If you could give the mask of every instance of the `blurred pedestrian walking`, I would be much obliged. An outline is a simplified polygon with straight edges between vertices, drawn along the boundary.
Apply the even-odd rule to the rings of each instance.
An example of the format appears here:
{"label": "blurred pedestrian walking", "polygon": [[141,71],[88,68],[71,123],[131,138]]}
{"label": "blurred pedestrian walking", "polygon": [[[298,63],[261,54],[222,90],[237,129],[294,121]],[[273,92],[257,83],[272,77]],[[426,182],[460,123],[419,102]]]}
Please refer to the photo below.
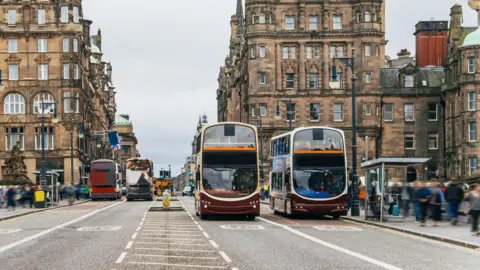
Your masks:
{"label": "blurred pedestrian walking", "polygon": [[12,186],[10,186],[5,195],[6,199],[6,206],[9,212],[10,211],[15,211],[16,205],[17,193],[16,189]]}
{"label": "blurred pedestrian walking", "polygon": [[420,220],[421,226],[426,226],[426,219],[428,211],[428,209],[430,205],[430,200],[432,196],[432,192],[431,191],[426,185],[424,182],[419,182],[418,185],[417,193],[417,197],[419,201],[421,218]]}
{"label": "blurred pedestrian walking", "polygon": [[470,215],[472,219],[472,224],[471,231],[472,235],[480,236],[479,227],[480,205],[480,184],[477,184],[473,186],[471,191],[466,195],[466,199],[468,199],[469,207],[468,215]]}
{"label": "blurred pedestrian walking", "polygon": [[444,201],[444,195],[440,186],[436,179],[433,179],[432,182],[431,190],[432,196],[430,200],[431,216],[433,220],[433,226],[437,227],[440,224],[438,224],[441,220],[441,213],[442,215],[441,208],[442,204]]}
{"label": "blurred pedestrian walking", "polygon": [[448,205],[448,210],[452,225],[456,225],[458,221],[457,218],[460,205],[463,200],[464,196],[464,192],[462,188],[458,185],[458,183],[456,179],[451,179],[451,181],[446,189],[445,196],[445,200],[447,201]]}

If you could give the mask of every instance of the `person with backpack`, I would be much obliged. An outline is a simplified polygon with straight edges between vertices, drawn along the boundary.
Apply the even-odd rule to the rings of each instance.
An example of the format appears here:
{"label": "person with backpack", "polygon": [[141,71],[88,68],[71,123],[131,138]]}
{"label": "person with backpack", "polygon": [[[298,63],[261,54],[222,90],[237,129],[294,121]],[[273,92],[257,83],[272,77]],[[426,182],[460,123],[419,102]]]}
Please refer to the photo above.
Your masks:
{"label": "person with backpack", "polygon": [[446,189],[445,193],[445,197],[446,201],[448,204],[448,209],[450,216],[452,225],[456,225],[458,221],[457,218],[458,211],[461,203],[464,197],[464,193],[463,189],[459,186],[456,179],[452,179],[451,182]]}

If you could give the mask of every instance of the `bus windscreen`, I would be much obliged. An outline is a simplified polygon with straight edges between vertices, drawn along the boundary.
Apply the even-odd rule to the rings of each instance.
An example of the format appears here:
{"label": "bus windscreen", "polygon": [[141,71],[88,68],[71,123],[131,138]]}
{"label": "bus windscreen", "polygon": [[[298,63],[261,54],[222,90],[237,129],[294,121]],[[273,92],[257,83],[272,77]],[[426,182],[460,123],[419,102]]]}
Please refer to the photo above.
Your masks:
{"label": "bus windscreen", "polygon": [[344,150],[344,144],[343,137],[341,133],[337,131],[328,129],[308,129],[297,132],[294,137],[294,151],[309,150]]}
{"label": "bus windscreen", "polygon": [[213,148],[256,148],[256,140],[255,131],[251,127],[239,125],[231,124],[227,124],[225,125],[219,125],[208,127],[205,131],[203,136],[204,138],[204,149]]}
{"label": "bus windscreen", "polygon": [[115,168],[115,164],[112,162],[95,162],[92,164],[91,173],[90,171],[91,185],[94,187],[109,187],[116,186]]}

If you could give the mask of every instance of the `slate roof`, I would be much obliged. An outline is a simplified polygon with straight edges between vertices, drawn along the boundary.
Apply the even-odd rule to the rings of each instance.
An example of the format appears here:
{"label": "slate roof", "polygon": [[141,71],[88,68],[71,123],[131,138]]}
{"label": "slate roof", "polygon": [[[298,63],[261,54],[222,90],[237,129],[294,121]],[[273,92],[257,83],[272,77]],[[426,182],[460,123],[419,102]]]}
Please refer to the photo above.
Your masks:
{"label": "slate roof", "polygon": [[[445,76],[443,67],[423,67],[418,69],[418,71],[415,75],[415,85],[419,87],[441,87],[443,83],[442,78],[446,77]],[[399,75],[401,72],[401,68],[384,68],[380,70],[380,79],[382,88],[393,88],[397,87],[402,88],[404,87],[399,84]],[[423,85],[422,81],[426,81],[427,85],[425,86]]]}

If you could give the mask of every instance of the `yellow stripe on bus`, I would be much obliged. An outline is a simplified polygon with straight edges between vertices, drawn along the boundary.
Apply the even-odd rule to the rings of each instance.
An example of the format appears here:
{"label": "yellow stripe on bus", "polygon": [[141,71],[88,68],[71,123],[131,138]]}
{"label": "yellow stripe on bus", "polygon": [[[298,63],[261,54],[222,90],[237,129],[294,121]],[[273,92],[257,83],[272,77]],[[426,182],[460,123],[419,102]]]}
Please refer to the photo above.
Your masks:
{"label": "yellow stripe on bus", "polygon": [[344,154],[344,151],[342,150],[296,150],[295,149],[294,154],[314,154],[312,153],[319,154]]}
{"label": "yellow stripe on bus", "polygon": [[217,148],[213,147],[203,148],[204,151],[256,151],[256,148],[243,148],[225,147],[221,147]]}

